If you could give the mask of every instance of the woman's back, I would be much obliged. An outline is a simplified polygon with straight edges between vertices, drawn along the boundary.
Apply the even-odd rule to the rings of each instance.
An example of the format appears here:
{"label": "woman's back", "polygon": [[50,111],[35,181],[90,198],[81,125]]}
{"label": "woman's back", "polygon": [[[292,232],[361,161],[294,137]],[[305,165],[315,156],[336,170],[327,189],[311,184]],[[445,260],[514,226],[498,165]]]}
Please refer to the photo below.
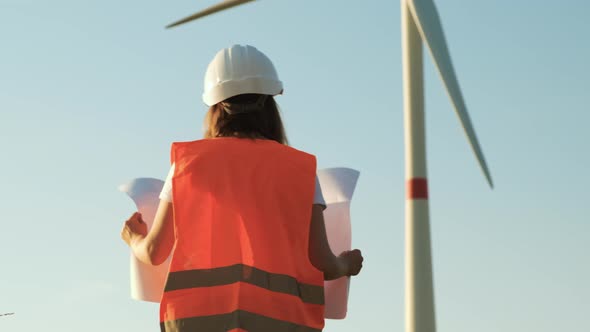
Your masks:
{"label": "woman's back", "polygon": [[[269,318],[316,329],[323,328],[323,273],[311,265],[308,254],[311,208],[315,186],[316,157],[272,141],[232,138],[218,138],[175,144],[172,149],[172,159],[176,166],[173,182],[173,199],[176,242],[166,288],[162,302],[162,322],[177,321],[174,307],[191,307],[189,317],[197,317],[243,311]],[[219,306],[212,311],[210,296],[212,291],[224,295],[214,302]]]}

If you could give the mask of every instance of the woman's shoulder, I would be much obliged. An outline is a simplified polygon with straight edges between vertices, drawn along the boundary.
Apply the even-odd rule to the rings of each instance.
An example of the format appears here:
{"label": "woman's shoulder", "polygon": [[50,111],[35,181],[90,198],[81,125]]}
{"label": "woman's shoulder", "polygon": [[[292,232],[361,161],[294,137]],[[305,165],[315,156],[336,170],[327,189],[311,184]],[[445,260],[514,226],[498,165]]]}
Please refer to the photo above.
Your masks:
{"label": "woman's shoulder", "polygon": [[306,151],[287,145],[279,143],[273,140],[230,137],[218,137],[216,138],[207,138],[188,141],[180,141],[172,143],[172,150],[179,151],[179,150],[188,151],[199,151],[203,152],[210,149],[226,149],[232,146],[241,149],[247,149],[250,147],[255,150],[258,147],[264,150],[271,150],[274,155],[288,155],[301,158],[315,160],[315,155]]}
{"label": "woman's shoulder", "polygon": [[216,141],[218,139],[210,139],[206,138],[208,139],[200,139],[188,141],[173,141],[171,145],[173,150],[192,148],[196,148],[200,146],[204,146]]}

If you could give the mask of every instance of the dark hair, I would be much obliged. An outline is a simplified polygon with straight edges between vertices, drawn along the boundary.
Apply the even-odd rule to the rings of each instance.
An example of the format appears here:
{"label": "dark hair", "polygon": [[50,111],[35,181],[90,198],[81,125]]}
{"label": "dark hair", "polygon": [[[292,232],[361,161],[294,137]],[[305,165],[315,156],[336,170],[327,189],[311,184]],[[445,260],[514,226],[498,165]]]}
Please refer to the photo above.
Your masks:
{"label": "dark hair", "polygon": [[259,138],[273,140],[281,144],[288,144],[278,107],[273,97],[257,94],[241,94],[227,99],[210,107],[205,118],[205,138],[226,137],[234,137],[255,139]]}

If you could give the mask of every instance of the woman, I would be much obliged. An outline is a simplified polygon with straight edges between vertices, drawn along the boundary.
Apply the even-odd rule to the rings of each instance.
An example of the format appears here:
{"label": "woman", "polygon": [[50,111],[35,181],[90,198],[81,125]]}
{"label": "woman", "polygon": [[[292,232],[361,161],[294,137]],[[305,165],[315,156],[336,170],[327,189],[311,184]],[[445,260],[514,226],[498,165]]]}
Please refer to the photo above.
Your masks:
{"label": "woman", "polygon": [[335,256],[328,245],[323,216],[325,205],[317,179],[315,157],[287,146],[287,141],[278,109],[273,97],[282,93],[283,87],[270,60],[253,46],[236,46],[219,51],[207,69],[203,100],[210,107],[205,120],[206,130],[205,139],[191,142],[173,143],[171,152],[172,166],[160,197],[161,201],[150,233],[138,212],[133,214],[125,223],[121,236],[140,260],[148,264],[160,265],[172,254],[170,269],[160,307],[161,331],[321,331],[324,325],[323,281],[359,274],[363,259],[360,250],[347,251]]}

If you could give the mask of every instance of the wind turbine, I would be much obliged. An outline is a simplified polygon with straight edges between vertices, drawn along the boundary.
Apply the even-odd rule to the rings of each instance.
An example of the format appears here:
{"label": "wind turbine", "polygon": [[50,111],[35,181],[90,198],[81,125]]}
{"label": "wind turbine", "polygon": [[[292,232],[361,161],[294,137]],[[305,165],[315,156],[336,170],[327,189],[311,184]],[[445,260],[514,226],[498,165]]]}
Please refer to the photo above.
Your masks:
{"label": "wind turbine", "polygon": [[493,189],[493,182],[468,114],[450,57],[437,10],[432,0],[401,0],[402,30],[402,50],[404,103],[405,152],[406,168],[406,187],[405,264],[406,283],[405,288],[405,316],[406,332],[432,332],[436,331],[432,274],[432,267],[426,161],[423,84],[422,41],[427,44],[474,153],[489,184]]}
{"label": "wind turbine", "polygon": [[[468,114],[450,57],[437,10],[432,0],[401,0],[403,82],[404,100],[405,153],[406,167],[406,189],[407,193],[405,227],[406,249],[405,263],[406,281],[405,316],[406,332],[432,332],[436,331],[432,272],[432,267],[427,178],[424,113],[422,45],[423,40],[428,46],[472,149],[489,184],[493,189],[493,182]],[[182,24],[254,0],[227,0],[172,24],[168,28]]]}

